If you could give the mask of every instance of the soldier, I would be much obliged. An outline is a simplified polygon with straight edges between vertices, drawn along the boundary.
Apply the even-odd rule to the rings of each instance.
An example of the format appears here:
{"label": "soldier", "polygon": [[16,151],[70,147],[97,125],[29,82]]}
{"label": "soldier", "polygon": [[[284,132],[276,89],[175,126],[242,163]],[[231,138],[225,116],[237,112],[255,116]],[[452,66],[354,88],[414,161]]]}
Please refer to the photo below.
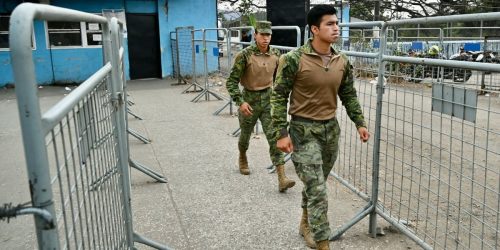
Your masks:
{"label": "soldier", "polygon": [[[238,144],[239,152],[239,169],[241,174],[246,175],[250,174],[246,153],[249,146],[250,137],[254,127],[258,119],[260,120],[269,145],[269,151],[272,162],[276,167],[279,184],[279,191],[283,192],[295,185],[295,182],[289,179],[285,176],[284,165],[284,155],[276,147],[275,137],[272,133],[271,122],[271,109],[270,102],[271,88],[278,63],[280,54],[278,50],[269,47],[272,33],[271,27],[271,23],[266,21],[261,21],[257,23],[254,36],[255,40],[255,44],[251,45],[237,54],[229,77],[226,83],[227,89],[233,100],[239,108],[239,122],[241,131]],[[241,83],[243,89],[241,93],[238,84]]]}
{"label": "soldier", "polygon": [[[350,118],[355,124],[361,140],[365,142],[370,138],[353,83],[352,67],[346,56],[333,49],[331,44],[338,40],[339,34],[338,20],[336,14],[336,9],[330,5],[317,5],[307,13],[307,22],[314,37],[304,45],[282,56],[280,60],[271,100],[273,125],[277,139],[277,148],[285,152],[292,152],[292,159],[296,172],[304,185],[302,193],[302,205],[303,211],[299,229],[299,233],[303,236],[307,246],[320,249],[329,249],[330,226],[327,217],[327,210],[328,206],[326,180],[337,157],[340,128],[336,118],[337,96],[340,98]],[[290,102],[289,113],[291,117],[290,123],[287,122],[287,104],[290,95]],[[289,124],[289,133],[287,129]]]}

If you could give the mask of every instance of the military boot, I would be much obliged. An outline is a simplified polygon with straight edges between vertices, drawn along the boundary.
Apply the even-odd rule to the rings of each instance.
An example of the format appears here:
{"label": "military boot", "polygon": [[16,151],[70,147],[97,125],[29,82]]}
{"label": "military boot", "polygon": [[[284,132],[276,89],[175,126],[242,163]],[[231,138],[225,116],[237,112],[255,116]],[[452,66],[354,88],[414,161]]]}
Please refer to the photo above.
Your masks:
{"label": "military boot", "polygon": [[317,247],[317,249],[320,250],[330,250],[329,245],[329,240],[325,240],[317,242],[316,241]]}
{"label": "military boot", "polygon": [[283,192],[292,187],[295,185],[295,181],[291,180],[286,177],[285,172],[284,165],[277,165],[276,168],[278,177],[279,185],[279,192]]}
{"label": "military boot", "polygon": [[299,234],[304,237],[305,242],[307,246],[313,249],[316,249],[316,244],[311,233],[308,221],[308,213],[306,208],[303,208],[303,211],[301,220],[299,228]]}
{"label": "military boot", "polygon": [[241,148],[239,150],[239,169],[241,174],[244,175],[249,175],[250,173],[249,169],[248,164],[246,153],[246,150],[245,150]]}

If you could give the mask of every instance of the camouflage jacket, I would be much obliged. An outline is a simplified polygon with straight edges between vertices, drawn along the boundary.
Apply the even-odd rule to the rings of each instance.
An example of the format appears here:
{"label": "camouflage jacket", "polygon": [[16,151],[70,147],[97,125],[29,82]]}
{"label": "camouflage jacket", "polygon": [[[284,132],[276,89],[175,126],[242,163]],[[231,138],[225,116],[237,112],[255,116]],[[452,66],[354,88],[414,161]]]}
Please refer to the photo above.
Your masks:
{"label": "camouflage jacket", "polygon": [[[247,62],[250,58],[251,55],[258,55],[262,54],[256,45],[252,43],[252,45],[244,49],[237,54],[234,60],[234,64],[233,65],[229,76],[226,82],[226,87],[233,101],[239,106],[244,102],[239,86],[240,81],[242,77],[245,72],[247,66]],[[280,55],[280,51],[274,48],[270,48],[266,54],[275,55],[279,57]]]}
{"label": "camouflage jacket", "polygon": [[[305,54],[319,56],[312,48],[310,39],[306,44],[284,55],[280,59],[278,69],[271,98],[272,112],[273,128],[277,137],[284,137],[288,135],[287,129],[288,125],[287,118],[287,105],[290,94],[293,89],[295,78],[299,70],[299,64],[301,56]],[[354,86],[354,81],[352,73],[352,67],[347,58],[347,56],[341,53],[340,56],[344,57],[346,63],[343,77],[338,91],[338,95],[350,118],[355,124],[357,128],[362,127],[366,127],[366,125]],[[338,52],[332,48],[334,54],[338,54]]]}

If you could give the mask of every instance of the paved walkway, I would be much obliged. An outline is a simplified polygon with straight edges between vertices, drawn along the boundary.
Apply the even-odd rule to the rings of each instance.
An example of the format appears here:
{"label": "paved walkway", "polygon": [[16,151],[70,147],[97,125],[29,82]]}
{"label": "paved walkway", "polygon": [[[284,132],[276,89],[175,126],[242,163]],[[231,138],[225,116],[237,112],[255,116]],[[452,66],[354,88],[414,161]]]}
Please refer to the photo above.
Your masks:
{"label": "paved walkway", "polygon": [[[307,249],[298,233],[298,227],[301,211],[300,205],[302,185],[298,179],[290,162],[286,166],[287,175],[297,181],[297,185],[284,194],[278,192],[276,175],[267,173],[265,167],[270,164],[267,143],[262,133],[259,138],[252,139],[248,153],[251,175],[242,177],[237,168],[237,138],[228,135],[238,127],[237,118],[229,116],[227,111],[220,117],[211,114],[222,105],[221,101],[201,101],[197,103],[190,102],[195,94],[180,94],[187,86],[170,86],[177,81],[157,80],[132,81],[129,85],[130,99],[137,104],[131,107],[132,111],[143,117],[142,121],[129,117],[131,128],[152,139],[152,143],[147,145],[131,137],[131,158],[168,177],[168,184],[158,183],[136,170],[132,170],[132,200],[135,231],[154,240],[165,243],[175,249]],[[22,203],[29,200],[27,181],[17,114],[17,107],[13,90],[0,90],[0,161],[2,172],[0,176],[0,202]],[[367,234],[368,222],[366,218],[360,223],[349,230],[340,241],[331,242],[332,249],[401,249],[418,248],[410,239],[392,230],[386,230],[386,236],[373,239]],[[330,217],[332,228],[339,227],[366,204],[335,181],[329,180]],[[0,249],[27,249],[34,247],[33,219],[25,215],[8,223],[0,222]],[[63,97],[67,90],[59,87],[46,87],[40,90],[41,102],[45,108]],[[380,221],[379,226],[388,227],[387,223]],[[139,249],[148,249],[138,244]]]}

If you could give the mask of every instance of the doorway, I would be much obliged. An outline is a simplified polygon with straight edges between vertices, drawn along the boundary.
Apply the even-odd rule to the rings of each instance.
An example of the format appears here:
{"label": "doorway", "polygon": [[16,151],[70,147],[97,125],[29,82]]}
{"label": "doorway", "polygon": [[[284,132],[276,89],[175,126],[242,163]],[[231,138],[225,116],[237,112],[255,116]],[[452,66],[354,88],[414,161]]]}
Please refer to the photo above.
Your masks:
{"label": "doorway", "polygon": [[161,69],[161,57],[159,36],[158,19],[156,14],[136,14],[126,13],[128,40],[128,47],[130,67],[130,78],[133,79],[156,78],[162,78]]}

